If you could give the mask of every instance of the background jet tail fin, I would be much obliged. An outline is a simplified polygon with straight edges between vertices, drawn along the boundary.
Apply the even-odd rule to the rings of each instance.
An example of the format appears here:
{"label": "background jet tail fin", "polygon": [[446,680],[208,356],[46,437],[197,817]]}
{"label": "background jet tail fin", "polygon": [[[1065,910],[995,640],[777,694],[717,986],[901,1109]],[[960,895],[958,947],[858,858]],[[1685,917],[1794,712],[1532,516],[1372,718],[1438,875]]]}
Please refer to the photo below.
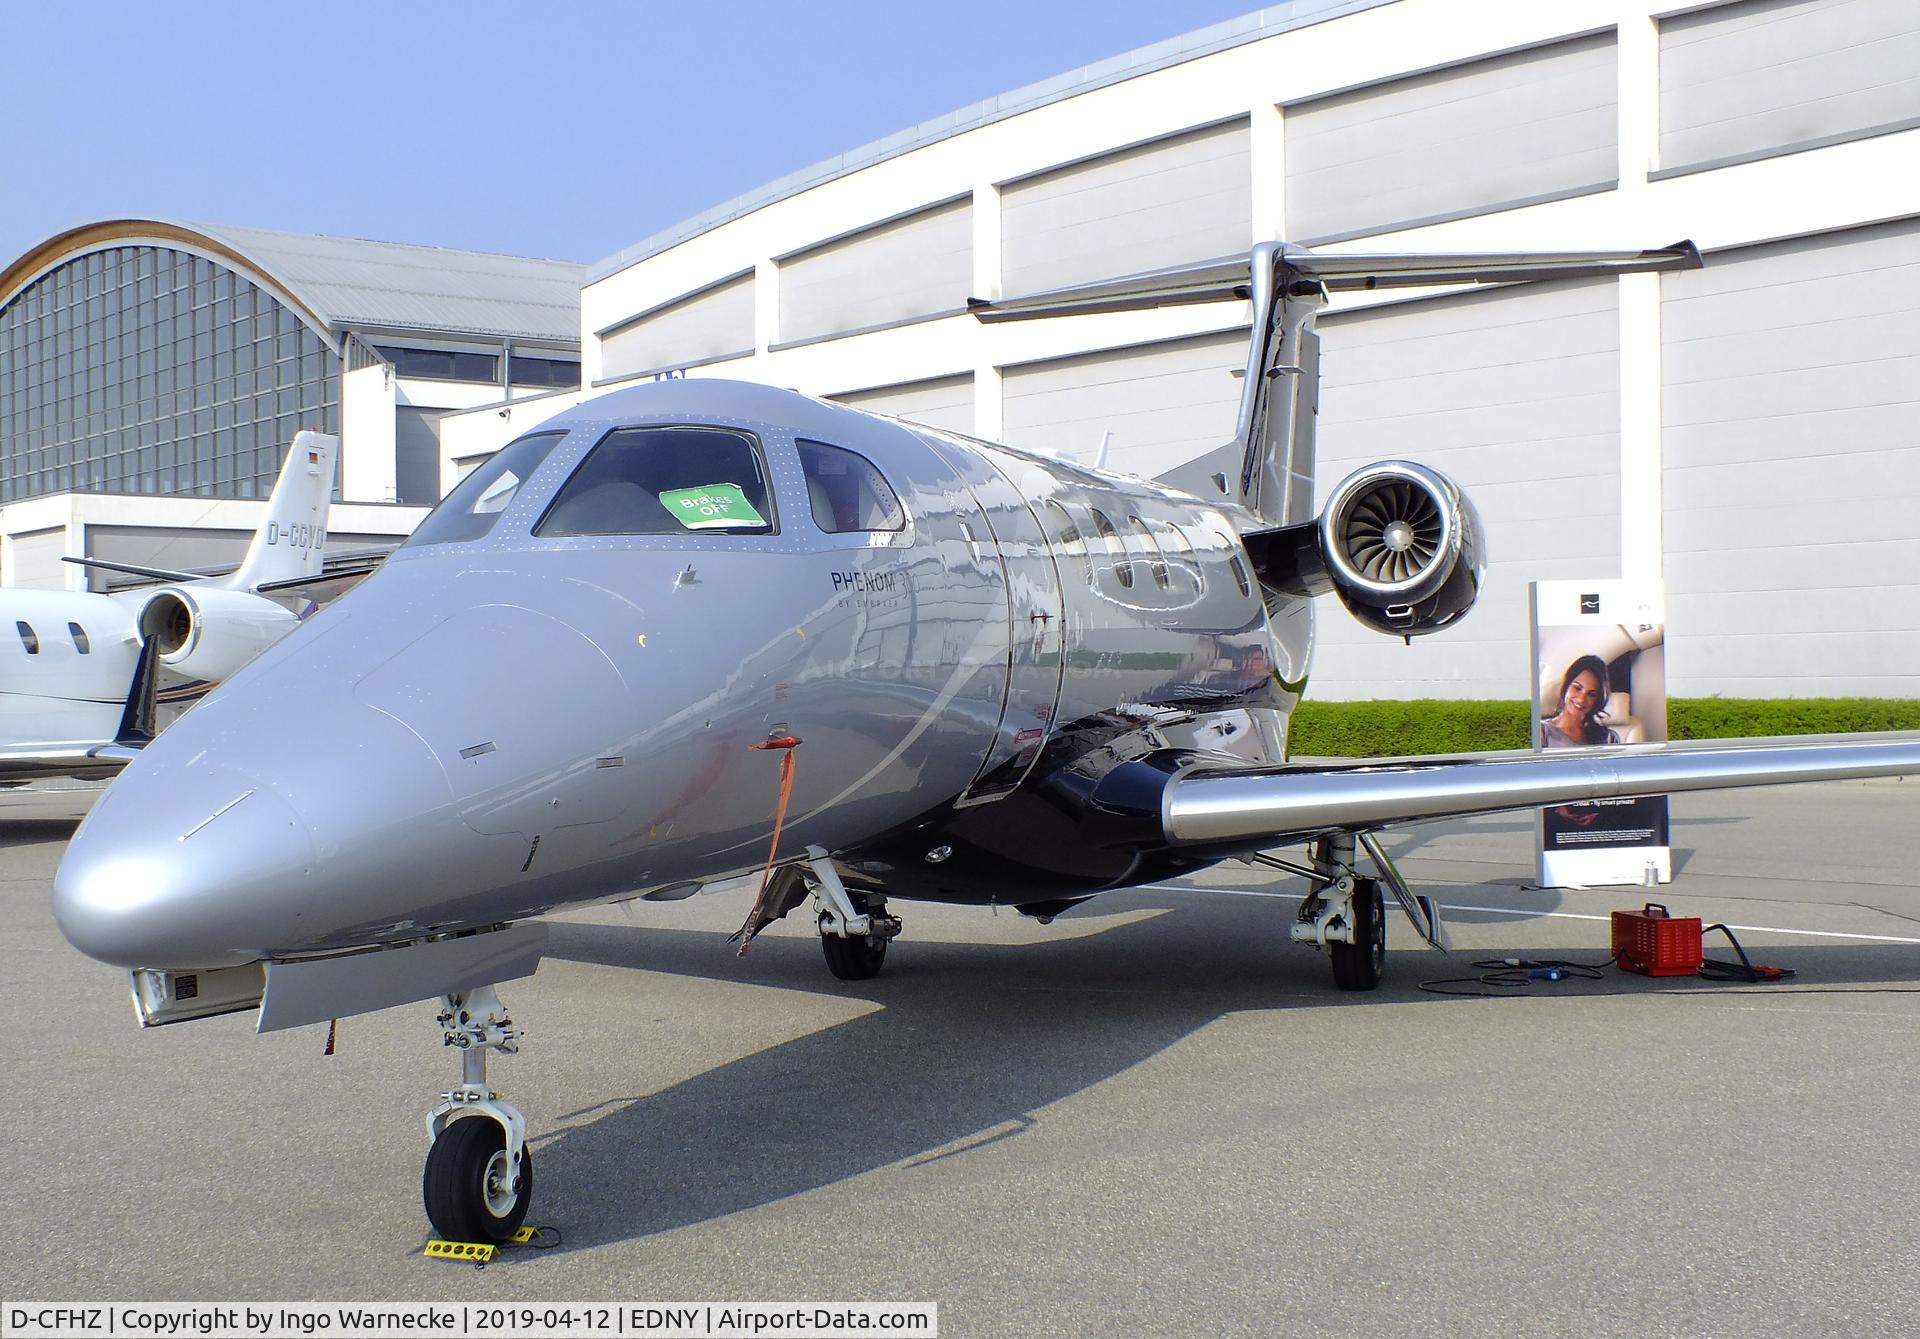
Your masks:
{"label": "background jet tail fin", "polygon": [[217,583],[226,588],[252,591],[264,584],[317,576],[322,569],[327,522],[339,448],[338,436],[303,430],[295,435],[259,528],[240,567]]}

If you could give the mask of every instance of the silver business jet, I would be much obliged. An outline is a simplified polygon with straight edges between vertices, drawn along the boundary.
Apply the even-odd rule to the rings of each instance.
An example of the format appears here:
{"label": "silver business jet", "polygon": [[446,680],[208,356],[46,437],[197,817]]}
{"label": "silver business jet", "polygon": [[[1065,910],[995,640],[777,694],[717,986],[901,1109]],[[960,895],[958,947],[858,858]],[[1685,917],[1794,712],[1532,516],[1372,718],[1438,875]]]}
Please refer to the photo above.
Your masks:
{"label": "silver business jet", "polygon": [[1308,675],[1315,597],[1330,593],[1367,626],[1400,638],[1449,627],[1469,612],[1482,582],[1483,536],[1469,499],[1437,471],[1395,460],[1359,469],[1314,513],[1315,314],[1331,289],[1494,282],[1697,266],[1695,249],[1543,256],[1330,256],[1270,243],[1245,258],[975,308],[982,320],[1021,319],[1189,302],[1251,300],[1254,325],[1235,441],[1176,485],[1103,472],[759,385],[687,378],[590,399],[513,442],[460,484],[379,572],[248,665],[143,751],[97,803],[59,867],[54,903],[63,933],[87,955],[132,969],[137,1014],[151,1025],[257,1006],[262,1031],[438,997],[437,1031],[462,1056],[461,1078],[432,1110],[423,1197],[434,1228],[453,1241],[506,1241],[526,1216],[534,1181],[523,1116],[487,1084],[487,1052],[516,1050],[519,1034],[493,988],[535,970],[546,912],[631,898],[676,899],[722,879],[765,873],[741,939],[805,904],[835,976],[874,976],[901,930],[900,900],[1010,905],[1043,921],[1096,894],[1254,855],[1309,880],[1293,939],[1326,949],[1338,987],[1364,991],[1381,980],[1388,894],[1430,943],[1443,940],[1433,903],[1409,890],[1374,837],[1391,824],[1608,797],[1920,771],[1920,736],[1427,759],[1323,768],[1288,763],[1287,721]]}

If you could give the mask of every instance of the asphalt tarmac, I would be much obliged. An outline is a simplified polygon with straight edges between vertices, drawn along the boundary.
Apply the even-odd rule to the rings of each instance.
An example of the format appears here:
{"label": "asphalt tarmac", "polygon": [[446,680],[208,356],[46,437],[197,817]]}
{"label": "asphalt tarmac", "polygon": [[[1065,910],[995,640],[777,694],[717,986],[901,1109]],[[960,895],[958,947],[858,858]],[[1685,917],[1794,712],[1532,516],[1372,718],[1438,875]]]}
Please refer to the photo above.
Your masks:
{"label": "asphalt tarmac", "polygon": [[502,990],[527,1040],[492,1076],[531,1119],[538,1188],[531,1221],[560,1229],[559,1248],[512,1253],[486,1270],[422,1258],[423,1114],[456,1073],[425,1004],[341,1022],[337,1055],[323,1057],[324,1027],[256,1038],[246,1015],[142,1032],[132,1024],[123,975],[68,948],[48,912],[49,882],[83,797],[0,796],[0,1067],[9,1224],[0,1235],[0,1301],[938,1301],[943,1335],[1902,1335],[1920,1331],[1920,876],[1914,869],[1920,782],[1875,782],[1682,798],[1674,802],[1678,879],[1656,895],[1678,912],[1736,924],[1755,959],[1795,968],[1791,983],[1757,988],[1627,976],[1540,984],[1514,999],[1450,998],[1420,991],[1421,980],[1470,973],[1472,957],[1606,958],[1608,910],[1642,902],[1643,889],[1553,893],[1533,889],[1530,815],[1433,826],[1391,840],[1411,881],[1451,908],[1452,958],[1424,949],[1394,912],[1387,985],[1371,995],[1337,994],[1323,958],[1285,942],[1298,883],[1231,866],[1188,888],[1111,894],[1045,928],[1012,914],[896,903],[907,929],[877,981],[836,983],[803,925],[782,922],[739,960],[724,941],[746,912],[745,892],[562,918],[538,976]]}

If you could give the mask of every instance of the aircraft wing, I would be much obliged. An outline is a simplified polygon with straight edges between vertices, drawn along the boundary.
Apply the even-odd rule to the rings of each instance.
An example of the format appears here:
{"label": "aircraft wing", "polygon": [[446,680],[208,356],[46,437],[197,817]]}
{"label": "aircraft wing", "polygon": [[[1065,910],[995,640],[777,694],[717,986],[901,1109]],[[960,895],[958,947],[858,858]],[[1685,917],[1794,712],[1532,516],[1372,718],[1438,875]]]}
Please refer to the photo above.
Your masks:
{"label": "aircraft wing", "polygon": [[1593,800],[1754,786],[1920,774],[1920,732],[1694,742],[1380,760],[1329,766],[1298,764],[1252,769],[1216,769],[1193,759],[1168,774],[1160,793],[1160,822],[1166,843],[1177,846],[1226,846],[1285,841],[1336,832],[1363,832],[1399,824]]}
{"label": "aircraft wing", "polygon": [[55,744],[0,747],[0,784],[14,784],[49,778],[104,779],[112,776],[125,767],[137,751],[108,744]]}
{"label": "aircraft wing", "polygon": [[101,779],[113,776],[123,769],[157,734],[157,708],[159,665],[159,642],[150,640],[143,644],[115,739],[108,741],[70,741],[0,747],[0,784],[20,783],[50,777]]}

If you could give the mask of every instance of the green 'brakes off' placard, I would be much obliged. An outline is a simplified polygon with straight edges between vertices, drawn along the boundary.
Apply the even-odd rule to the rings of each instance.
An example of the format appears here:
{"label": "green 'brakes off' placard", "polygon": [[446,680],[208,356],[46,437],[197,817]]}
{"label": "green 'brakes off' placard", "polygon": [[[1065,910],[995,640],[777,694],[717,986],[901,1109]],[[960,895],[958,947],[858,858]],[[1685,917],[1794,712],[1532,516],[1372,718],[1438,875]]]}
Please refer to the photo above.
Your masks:
{"label": "green 'brakes off' placard", "polygon": [[765,520],[747,500],[739,486],[731,483],[717,483],[697,487],[664,491],[658,497],[682,526],[690,530],[765,525]]}

